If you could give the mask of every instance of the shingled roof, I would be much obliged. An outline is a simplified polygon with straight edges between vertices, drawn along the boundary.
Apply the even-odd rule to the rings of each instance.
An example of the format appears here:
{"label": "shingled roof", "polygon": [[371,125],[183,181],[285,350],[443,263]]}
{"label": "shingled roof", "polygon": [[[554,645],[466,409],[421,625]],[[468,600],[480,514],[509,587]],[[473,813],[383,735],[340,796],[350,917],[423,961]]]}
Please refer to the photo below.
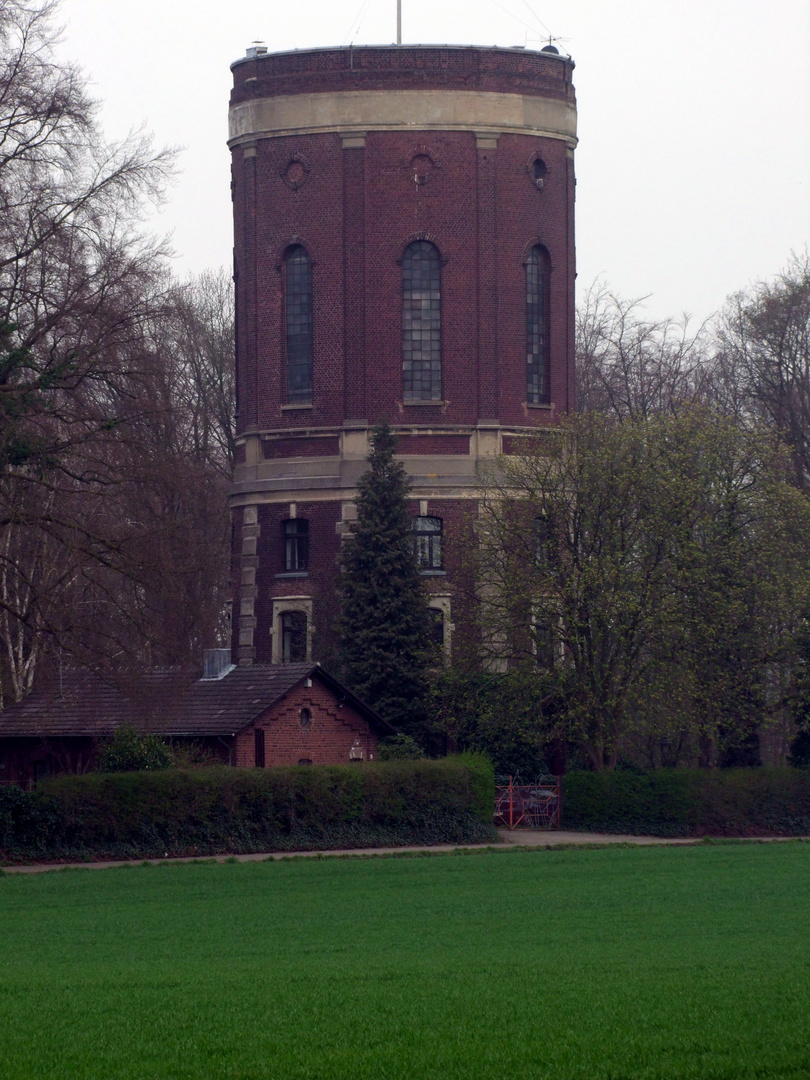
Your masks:
{"label": "shingled roof", "polygon": [[232,735],[253,722],[306,678],[317,678],[383,732],[392,733],[396,730],[316,663],[288,665],[256,665],[234,668],[219,679],[200,680],[178,670],[153,670],[137,677],[104,677],[86,670],[64,671],[56,685],[40,688],[20,703],[0,712],[0,738],[33,736],[43,738],[87,736],[110,737],[123,724],[164,736],[191,737]]}

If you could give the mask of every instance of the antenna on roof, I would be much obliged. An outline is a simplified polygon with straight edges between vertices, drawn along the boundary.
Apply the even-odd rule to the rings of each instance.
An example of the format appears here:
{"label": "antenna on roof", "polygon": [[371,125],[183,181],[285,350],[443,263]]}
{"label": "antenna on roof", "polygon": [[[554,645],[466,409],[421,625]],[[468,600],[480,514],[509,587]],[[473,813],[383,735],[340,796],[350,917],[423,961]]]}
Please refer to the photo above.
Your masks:
{"label": "antenna on roof", "polygon": [[402,34],[401,30],[402,24],[402,0],[397,0],[397,34],[396,41],[397,45],[402,45]]}

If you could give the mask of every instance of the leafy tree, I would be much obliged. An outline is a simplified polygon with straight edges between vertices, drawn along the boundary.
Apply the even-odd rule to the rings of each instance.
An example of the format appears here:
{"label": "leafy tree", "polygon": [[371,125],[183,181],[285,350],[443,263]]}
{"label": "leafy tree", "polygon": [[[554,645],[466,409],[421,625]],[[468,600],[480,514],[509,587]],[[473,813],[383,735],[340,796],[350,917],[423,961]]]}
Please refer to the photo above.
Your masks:
{"label": "leafy tree", "polygon": [[489,665],[534,665],[537,679],[553,676],[561,705],[550,733],[580,746],[593,769],[612,768],[642,723],[663,724],[662,735],[688,728],[705,764],[715,764],[723,741],[741,743],[782,694],[775,691],[788,656],[798,612],[804,610],[810,515],[805,499],[784,481],[784,458],[772,436],[701,410],[683,410],[679,415],[617,421],[593,414],[571,421],[554,436],[526,440],[522,453],[505,458],[487,494],[481,521],[478,575],[481,616]]}
{"label": "leafy tree", "polygon": [[341,664],[348,684],[387,720],[411,735],[422,734],[426,721],[427,668],[429,661],[430,624],[425,594],[415,559],[408,506],[409,485],[403,466],[395,460],[396,441],[387,422],[371,430],[369,467],[358,483],[357,518],[342,551],[340,590],[343,608],[339,623]]}
{"label": "leafy tree", "polygon": [[414,738],[401,732],[396,735],[380,741],[378,748],[378,756],[381,761],[398,760],[418,760],[424,758],[424,752]]}
{"label": "leafy tree", "polygon": [[523,663],[503,672],[475,670],[456,667],[444,669],[434,681],[431,708],[435,721],[451,738],[460,751],[475,751],[487,754],[494,764],[496,775],[519,775],[530,780],[548,771],[556,755],[555,737],[556,687],[553,677],[538,671],[535,664]]}

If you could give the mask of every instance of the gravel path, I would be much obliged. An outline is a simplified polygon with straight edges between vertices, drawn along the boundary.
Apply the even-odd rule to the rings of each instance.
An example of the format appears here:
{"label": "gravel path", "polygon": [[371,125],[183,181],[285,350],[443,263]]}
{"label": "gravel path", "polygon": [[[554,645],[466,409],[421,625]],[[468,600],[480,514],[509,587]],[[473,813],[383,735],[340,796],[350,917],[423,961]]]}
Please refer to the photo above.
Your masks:
{"label": "gravel path", "polygon": [[[412,846],[320,851],[271,852],[203,857],[60,863],[6,866],[2,868],[2,873],[37,873],[67,869],[103,869],[148,863],[156,865],[208,861],[220,863],[231,860],[245,862],[304,857],[322,858],[344,856],[368,857],[416,853],[437,853],[465,850],[486,849],[495,845],[444,845],[428,846],[417,845]],[[564,845],[604,845],[615,844],[658,845],[663,844],[686,845],[696,843],[694,839],[665,839],[653,837],[614,835],[556,830],[543,831],[498,829],[501,844],[528,847],[548,847]]]}

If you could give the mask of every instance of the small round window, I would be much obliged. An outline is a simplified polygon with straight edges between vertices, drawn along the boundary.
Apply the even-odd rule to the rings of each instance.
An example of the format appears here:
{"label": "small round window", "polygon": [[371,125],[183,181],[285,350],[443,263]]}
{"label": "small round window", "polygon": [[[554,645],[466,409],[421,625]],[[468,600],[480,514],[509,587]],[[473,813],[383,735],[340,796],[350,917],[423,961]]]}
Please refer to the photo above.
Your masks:
{"label": "small round window", "polygon": [[312,716],[311,711],[307,708],[302,708],[299,713],[299,720],[300,726],[304,729],[310,728],[312,724]]}

